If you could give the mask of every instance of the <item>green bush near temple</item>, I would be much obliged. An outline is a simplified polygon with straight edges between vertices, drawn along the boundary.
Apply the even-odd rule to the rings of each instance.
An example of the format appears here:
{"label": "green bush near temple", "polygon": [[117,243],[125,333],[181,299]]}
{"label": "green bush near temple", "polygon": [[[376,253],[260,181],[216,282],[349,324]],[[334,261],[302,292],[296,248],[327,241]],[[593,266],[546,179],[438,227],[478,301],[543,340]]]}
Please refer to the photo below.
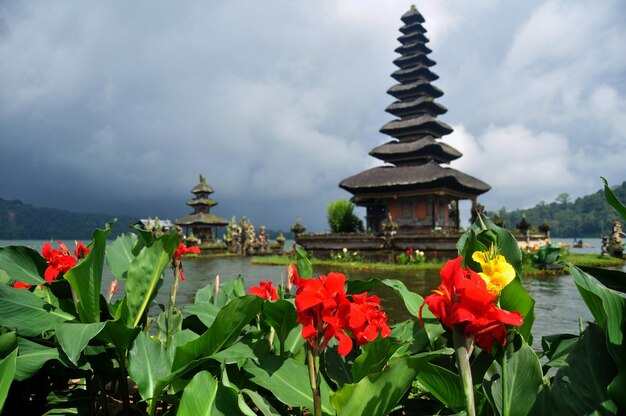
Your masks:
{"label": "green bush near temple", "polygon": [[362,232],[364,228],[362,220],[354,213],[355,205],[350,201],[342,199],[340,199],[329,202],[327,206],[327,216],[329,227],[333,233],[345,233]]}

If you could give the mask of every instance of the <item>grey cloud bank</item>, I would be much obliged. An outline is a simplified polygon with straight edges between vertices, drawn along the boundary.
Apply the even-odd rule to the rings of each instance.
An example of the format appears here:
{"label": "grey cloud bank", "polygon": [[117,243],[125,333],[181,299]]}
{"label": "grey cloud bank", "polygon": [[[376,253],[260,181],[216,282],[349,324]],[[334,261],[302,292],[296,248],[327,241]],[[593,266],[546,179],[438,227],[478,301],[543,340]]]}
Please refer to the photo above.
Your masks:
{"label": "grey cloud bank", "polygon": [[[373,1],[339,2],[187,2],[176,5],[164,2],[53,3],[5,1],[0,4],[0,153],[0,197],[72,210],[177,218],[190,211],[184,204],[202,172],[220,204],[213,211],[224,217],[247,215],[257,224],[286,229],[300,216],[311,231],[326,229],[325,206],[329,200],[350,197],[337,186],[340,180],[379,163],[367,151],[389,139],[377,130],[393,117],[383,110],[393,99],[384,92],[391,86],[400,17],[411,3],[396,1],[382,3]],[[599,190],[601,174],[615,184],[626,179],[626,53],[626,8],[622,2],[559,1],[512,3],[446,1],[416,4],[425,17],[439,80],[434,83],[446,93],[439,101],[450,110],[440,118],[456,129],[443,140],[465,153],[452,166],[486,181],[494,188],[479,199],[489,209],[525,207],[553,199],[563,191],[576,197]]]}

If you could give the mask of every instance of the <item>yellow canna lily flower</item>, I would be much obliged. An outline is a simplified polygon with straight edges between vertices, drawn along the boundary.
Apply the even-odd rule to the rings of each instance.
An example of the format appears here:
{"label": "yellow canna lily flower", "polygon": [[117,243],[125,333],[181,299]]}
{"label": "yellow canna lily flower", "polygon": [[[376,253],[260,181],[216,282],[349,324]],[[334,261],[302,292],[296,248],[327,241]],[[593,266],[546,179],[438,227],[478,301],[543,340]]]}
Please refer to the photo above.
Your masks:
{"label": "yellow canna lily flower", "polygon": [[472,259],[476,262],[480,264],[483,272],[479,274],[485,282],[487,287],[487,290],[490,294],[498,296],[503,289],[515,278],[516,273],[513,267],[506,261],[505,257],[494,252],[494,250],[489,250],[489,252],[482,252],[478,251],[473,253]]}

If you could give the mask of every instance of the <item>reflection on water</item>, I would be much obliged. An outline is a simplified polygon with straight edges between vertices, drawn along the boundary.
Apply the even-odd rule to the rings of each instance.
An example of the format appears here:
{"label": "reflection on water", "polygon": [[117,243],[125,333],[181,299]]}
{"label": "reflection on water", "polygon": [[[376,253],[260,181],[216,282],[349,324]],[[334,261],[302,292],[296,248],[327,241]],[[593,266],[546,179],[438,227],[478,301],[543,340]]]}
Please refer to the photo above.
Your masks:
{"label": "reflection on water", "polygon": [[[529,277],[524,279],[523,283],[526,289],[536,301],[535,310],[536,319],[534,324],[535,346],[538,346],[542,335],[558,333],[578,333],[578,324],[580,316],[585,321],[590,320],[591,316],[578,292],[571,276],[557,276],[555,277]],[[198,257],[183,259],[186,280],[179,285],[177,302],[180,306],[193,302],[197,290],[212,282],[218,272],[222,282],[234,279],[240,274],[245,280],[246,289],[262,281],[273,280],[276,284],[285,278],[286,266],[258,266],[250,264],[250,258],[234,257],[213,258]],[[366,280],[374,278],[401,280],[413,292],[426,296],[441,283],[437,271],[403,271],[335,270],[346,274],[347,278]],[[401,300],[387,286],[375,290],[376,295],[380,296],[383,306],[393,320],[402,320],[410,318]],[[171,284],[173,279],[171,270],[166,270],[164,282],[156,301],[167,305]],[[0,241],[0,245],[25,245],[33,248],[40,252],[44,241]],[[103,278],[103,291],[107,290],[109,282],[114,278],[105,268]],[[328,273],[332,269],[316,266],[316,274]],[[583,251],[600,250],[598,246]],[[599,239],[588,241],[592,244],[599,243]]]}

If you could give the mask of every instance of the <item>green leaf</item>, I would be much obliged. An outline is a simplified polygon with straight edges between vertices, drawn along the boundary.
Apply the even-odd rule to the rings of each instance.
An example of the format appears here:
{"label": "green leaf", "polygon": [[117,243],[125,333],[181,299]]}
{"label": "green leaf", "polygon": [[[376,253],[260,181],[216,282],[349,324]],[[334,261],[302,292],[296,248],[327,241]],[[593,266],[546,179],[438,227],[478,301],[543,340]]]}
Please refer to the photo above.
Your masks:
{"label": "green leaf", "polygon": [[400,347],[402,344],[391,338],[381,339],[379,338],[363,346],[361,354],[355,359],[352,368],[352,378],[355,383],[372,373],[377,373],[383,370],[389,360]]}
{"label": "green leaf", "polygon": [[[599,414],[616,414],[615,410],[607,413],[607,409],[613,409],[614,405],[608,397],[607,389],[617,372],[615,363],[607,352],[605,335],[599,326],[591,323],[583,333],[579,341],[569,355],[567,359],[567,365],[560,367],[553,380],[552,389],[553,413],[566,415],[575,414],[591,414],[595,411]],[[623,397],[624,390],[620,393]]]}
{"label": "green leaf", "polygon": [[246,359],[256,359],[256,354],[253,349],[245,339],[239,341],[224,349],[216,353],[209,356],[220,363],[229,364],[236,363],[242,361]]}
{"label": "green leaf", "polygon": [[100,321],[100,297],[102,277],[107,238],[110,233],[110,224],[107,224],[105,230],[96,229],[93,233],[93,244],[90,253],[76,266],[64,274],[64,278],[70,283],[78,301],[76,306],[80,317],[83,323],[94,323]]}
{"label": "green leaf", "polygon": [[0,335],[0,358],[4,358],[10,354],[17,346],[17,340],[15,332],[7,332]]}
{"label": "green leaf", "polygon": [[550,360],[543,365],[546,367],[560,367],[566,363],[566,359],[573,348],[578,341],[578,336],[570,334],[554,334],[556,335],[544,336],[542,339],[542,346],[545,356]]}
{"label": "green leaf", "polygon": [[[272,356],[267,356],[259,357],[259,365],[250,360],[245,363],[243,369],[252,375],[251,381],[264,388],[271,391],[274,396],[282,402],[290,406],[299,407],[304,406],[311,410],[313,409],[313,403],[311,387],[309,380],[308,367],[290,358],[284,359],[280,357]],[[323,377],[320,384],[322,413],[332,415],[334,412],[329,401],[329,394],[330,390]]]}
{"label": "green leaf", "polygon": [[61,323],[57,325],[55,333],[56,332],[57,339],[61,347],[72,363],[77,364],[79,358],[81,353],[88,344],[90,340],[100,333],[106,324],[103,322],[101,323],[84,324],[82,323]]}
{"label": "green leaf", "polygon": [[0,325],[15,329],[19,335],[35,337],[41,335],[42,332],[54,329],[57,323],[74,319],[74,316],[68,314],[47,303],[29,291],[22,289],[15,289],[6,285],[0,284]]}
{"label": "green leaf", "polygon": [[593,267],[577,266],[579,269],[592,276],[605,286],[611,289],[622,293],[626,293],[626,275],[623,271],[619,270],[615,270]]}
{"label": "green leaf", "polygon": [[574,265],[568,264],[570,272],[585,303],[594,317],[597,324],[607,332],[609,345],[608,347],[609,351],[615,360],[619,362],[621,349],[624,339],[624,334],[621,328],[622,324],[626,318],[626,299],[615,292],[598,284],[590,277]]}
{"label": "green leaf", "polygon": [[[342,404],[337,410],[339,415],[366,415],[370,416],[387,415],[396,405],[408,390],[419,371],[429,361],[442,355],[441,350],[417,355],[399,360],[379,373],[372,374],[359,381],[356,386],[346,385],[337,394],[341,395],[344,388],[350,391],[349,399],[334,401],[335,405]],[[452,351],[444,351],[448,353]]]}
{"label": "green leaf", "polygon": [[427,363],[417,375],[418,382],[443,404],[454,411],[459,412],[463,410],[465,406],[465,402],[460,376],[447,369],[431,363]]}
{"label": "green leaf", "polygon": [[610,205],[619,213],[622,218],[626,221],[626,206],[618,200],[610,188],[605,178],[601,176],[601,179],[604,184],[604,190],[605,198]]}
{"label": "green leaf", "polygon": [[201,302],[193,304],[184,306],[184,312],[192,315],[196,315],[205,326],[210,327],[213,323],[218,314],[221,309],[220,307],[208,302]]}
{"label": "green leaf", "polygon": [[308,257],[308,255],[305,249],[299,245],[295,244],[296,256],[296,265],[298,272],[298,276],[305,279],[313,277],[313,272],[312,265]]}
{"label": "green leaf", "polygon": [[105,326],[100,333],[96,335],[96,339],[101,342],[113,344],[119,351],[125,351],[129,349],[140,330],[139,328],[128,328],[122,319],[118,319],[116,320],[109,320],[105,322]]}
{"label": "green leaf", "polygon": [[252,390],[246,389],[242,389],[240,393],[246,394],[252,401],[258,410],[265,416],[281,416],[272,405],[262,396],[258,393]]}
{"label": "green leaf", "polygon": [[60,351],[56,348],[47,347],[23,338],[18,338],[18,354],[16,362],[15,380],[22,381],[34,375],[48,361],[54,359],[61,361]]}
{"label": "green leaf", "polygon": [[42,278],[47,267],[45,259],[35,250],[24,246],[6,246],[0,248],[0,269],[5,271],[11,279],[33,285],[47,282]]}
{"label": "green leaf", "polygon": [[[333,346],[327,345],[322,354],[320,361],[320,365],[322,368],[322,373],[325,374],[326,378],[334,382],[336,386],[341,386],[345,384],[349,384],[353,382],[352,377],[352,364],[350,358],[341,356],[338,352],[338,345],[331,345]],[[333,339],[332,343],[337,344]]]}
{"label": "green leaf", "polygon": [[280,342],[284,346],[285,341],[290,331],[298,325],[297,320],[297,314],[294,305],[290,302],[286,300],[278,300],[274,302],[264,302],[262,310],[262,315],[266,322],[272,327],[273,327]]}
{"label": "green leaf", "polygon": [[139,393],[144,400],[149,401],[150,399],[159,395],[161,391],[156,391],[157,380],[171,373],[172,365],[172,359],[161,342],[151,339],[145,332],[141,332],[136,338],[129,353],[128,373],[137,385]]}
{"label": "green leaf", "polygon": [[484,377],[484,386],[487,396],[491,398],[498,413],[502,415],[503,403],[507,401],[511,416],[526,416],[533,406],[543,381],[540,362],[536,354],[528,344],[521,342],[515,343],[518,348],[507,357],[507,375],[508,395],[503,398],[503,384],[502,367],[497,361],[493,362]]}
{"label": "green leaf", "polygon": [[172,233],[161,236],[151,245],[143,248],[129,266],[126,283],[126,305],[128,312],[127,321],[129,326],[134,327],[138,325],[150,302],[156,294],[157,287],[162,277],[163,272],[169,265],[174,252],[178,246],[179,240],[177,234]]}
{"label": "green leaf", "polygon": [[8,394],[9,389],[13,381],[16,369],[17,355],[17,349],[14,349],[8,356],[0,360],[0,412],[1,412],[6,399]]}
{"label": "green leaf", "polygon": [[134,234],[126,234],[117,237],[114,241],[107,246],[106,251],[106,260],[108,269],[116,279],[126,279],[128,269],[135,257],[133,253],[133,248],[137,243],[137,236]]}
{"label": "green leaf", "polygon": [[201,371],[194,376],[191,381],[184,390],[178,410],[176,414],[180,416],[199,416],[203,415],[207,416],[211,415],[217,392],[218,386],[217,380],[207,371]]}
{"label": "green leaf", "polygon": [[244,296],[246,297],[236,298],[221,309],[216,318],[213,324],[202,336],[192,341],[177,348],[173,368],[177,369],[182,367],[191,361],[201,356],[210,356],[232,344],[240,335],[241,331],[260,311],[264,300],[257,296]]}
{"label": "green leaf", "polygon": [[519,276],[516,276],[514,280],[503,289],[500,295],[500,308],[510,311],[518,311],[523,317],[523,324],[517,329],[529,345],[532,344],[532,326],[535,319],[534,310],[535,301],[534,300],[523,287]]}

